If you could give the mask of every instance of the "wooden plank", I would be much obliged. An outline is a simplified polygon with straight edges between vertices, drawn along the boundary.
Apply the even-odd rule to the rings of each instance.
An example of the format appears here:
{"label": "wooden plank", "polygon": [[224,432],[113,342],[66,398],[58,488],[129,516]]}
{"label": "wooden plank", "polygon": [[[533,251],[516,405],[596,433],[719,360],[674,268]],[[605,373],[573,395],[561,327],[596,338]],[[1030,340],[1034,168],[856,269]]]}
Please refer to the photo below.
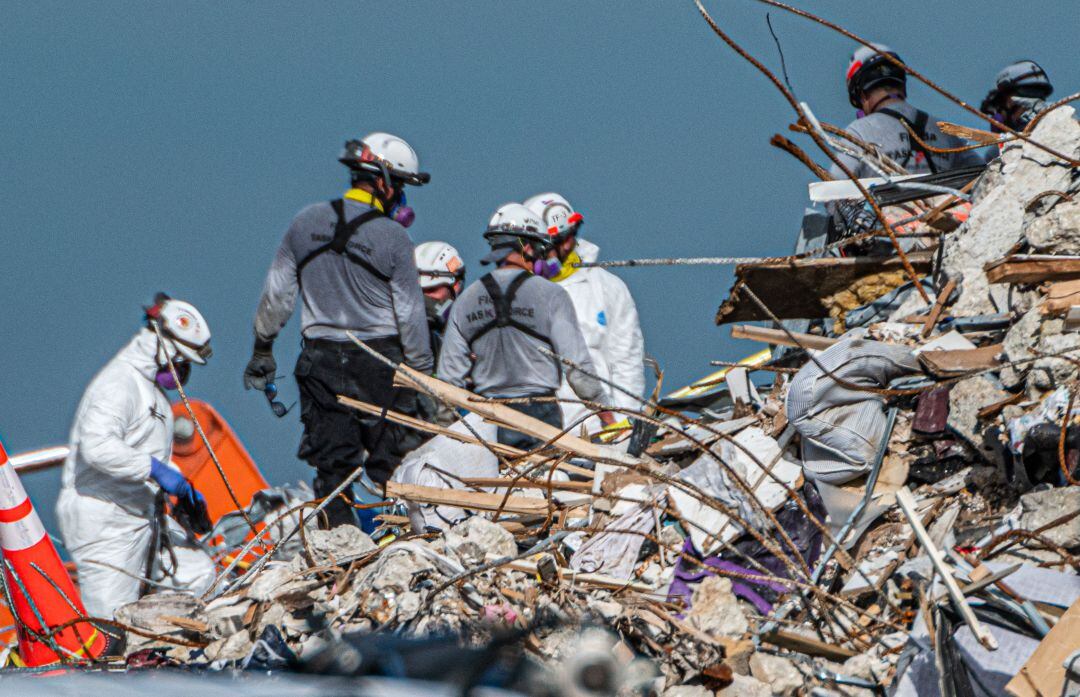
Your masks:
{"label": "wooden plank", "polygon": [[734,325],[731,329],[731,338],[746,339],[772,344],[796,347],[801,343],[805,347],[817,350],[823,350],[837,343],[838,339],[803,333],[792,333],[797,342],[788,337],[787,333],[782,330],[748,325]]}
{"label": "wooden plank", "polygon": [[985,145],[996,143],[1000,140],[1003,134],[999,134],[984,130],[956,124],[944,121],[938,121],[937,123],[942,132],[951,135]]}
{"label": "wooden plank", "polygon": [[508,477],[478,477],[476,478],[462,478],[462,482],[469,486],[499,488],[523,488],[560,491],[578,491],[591,492],[593,485],[591,481],[584,482],[570,481],[553,481],[525,479],[515,479]]}
{"label": "wooden plank", "polygon": [[[735,266],[736,282],[717,312],[716,324],[770,319],[741,289],[749,287],[779,319],[809,319],[830,317],[829,310],[821,300],[849,288],[858,280],[867,276],[902,270],[903,266],[897,257],[831,257],[759,264],[746,264]],[[932,256],[930,252],[915,252],[908,255],[916,273],[923,274],[930,272]]]}
{"label": "wooden plank", "polygon": [[510,513],[544,515],[548,509],[548,499],[517,496],[506,496],[500,493],[474,492],[452,489],[445,489],[388,481],[386,485],[386,496],[422,503],[454,506],[473,510],[496,511],[501,507],[503,511]]}
{"label": "wooden plank", "polygon": [[[483,446],[482,442],[475,437],[392,410],[387,410],[386,419],[425,432],[443,436],[464,443]],[[382,407],[340,395],[338,395],[339,403],[373,415],[382,416]],[[525,451],[490,440],[486,445],[497,453],[512,458],[522,457]],[[555,468],[573,474],[593,479],[594,471],[565,462],[555,462]],[[545,462],[551,459],[546,456],[535,454],[525,458],[529,462]]]}
{"label": "wooden plank", "polygon": [[[643,466],[647,463],[642,459],[620,451],[616,447],[593,443],[568,433],[514,409],[509,405],[489,401],[471,392],[415,370],[403,364],[397,364],[394,380],[395,386],[414,388],[419,385],[425,388],[442,400],[454,406],[465,408],[485,418],[511,427],[520,432],[546,442],[551,442],[554,447],[594,461],[610,462],[627,466]],[[367,348],[363,343],[353,337],[354,342]]]}
{"label": "wooden plank", "polygon": [[1020,671],[1006,686],[1006,692],[1014,697],[1028,697],[1060,695],[1065,681],[1065,673],[1064,660],[1073,652],[1080,649],[1080,600],[1072,605],[1043,639]]}
{"label": "wooden plank", "polygon": [[950,279],[945,286],[937,295],[935,302],[926,319],[921,334],[923,339],[929,337],[938,321],[946,303],[956,287],[957,283],[956,279]]}
{"label": "wooden plank", "polygon": [[953,377],[980,370],[994,367],[1000,364],[999,357],[1003,350],[1003,344],[997,344],[973,349],[929,351],[921,352],[918,356],[919,360],[930,372],[939,377]]}
{"label": "wooden plank", "polygon": [[1021,392],[1009,396],[1001,400],[983,407],[977,412],[977,418],[982,420],[996,416],[999,413],[1007,406],[1021,402],[1025,398],[1025,394]]}
{"label": "wooden plank", "polygon": [[990,283],[1028,284],[1049,281],[1062,281],[1080,278],[1080,256],[1028,255],[1012,255],[986,264],[984,270]]}
{"label": "wooden plank", "polygon": [[997,640],[980,622],[968,604],[957,582],[946,564],[943,553],[935,546],[917,513],[914,497],[908,488],[904,487],[896,493],[896,500],[919,541],[941,578],[955,607],[980,643],[991,652],[998,648]]}
{"label": "wooden plank", "polygon": [[[421,431],[438,435],[442,435],[457,441],[468,444],[483,445],[481,441],[470,435],[457,432],[436,424],[392,410],[387,410],[386,415],[387,420]],[[350,398],[343,395],[337,395],[338,402],[344,405],[372,415],[382,416],[382,407]],[[518,457],[524,454],[522,450],[493,441],[487,444],[497,453],[511,457]]]}
{"label": "wooden plank", "polygon": [[779,647],[791,649],[807,655],[821,657],[836,662],[843,662],[857,654],[854,650],[825,642],[793,632],[776,629],[761,637],[766,641]]}

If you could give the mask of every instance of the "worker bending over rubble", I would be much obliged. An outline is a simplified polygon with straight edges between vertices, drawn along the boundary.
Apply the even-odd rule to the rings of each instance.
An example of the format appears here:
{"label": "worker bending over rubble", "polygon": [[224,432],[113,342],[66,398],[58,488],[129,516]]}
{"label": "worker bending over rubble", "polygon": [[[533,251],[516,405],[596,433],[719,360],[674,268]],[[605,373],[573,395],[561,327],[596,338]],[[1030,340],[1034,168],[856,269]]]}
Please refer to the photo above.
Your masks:
{"label": "worker bending over rubble", "polygon": [[165,580],[165,584],[201,594],[214,578],[214,566],[209,556],[196,545],[193,537],[172,518],[164,515],[165,495],[176,497],[175,511],[199,534],[208,532],[210,523],[204,498],[170,462],[173,439],[173,414],[166,391],[178,388],[168,362],[173,362],[181,382],[186,382],[192,364],[204,365],[210,354],[210,330],[200,312],[190,304],[160,294],[146,313],[147,325],[92,379],[80,401],[70,435],[70,449],[63,468],[62,485],[57,504],[57,517],[65,546],[77,565],[82,599],[90,616],[110,618],[118,607],[137,600],[149,589],[147,581]]}
{"label": "worker bending over rubble", "polygon": [[[1046,73],[1039,64],[1030,60],[1021,60],[1006,66],[995,76],[995,84],[981,104],[981,111],[995,120],[1017,131],[1023,131],[1037,114],[1046,108],[1046,100],[1053,92],[1053,88]],[[991,148],[991,159],[999,154],[997,148]],[[997,125],[990,125],[993,132],[1003,132]]]}
{"label": "worker bending over rubble", "polygon": [[[413,245],[406,230],[415,216],[406,203],[404,186],[426,184],[430,175],[420,171],[417,154],[404,139],[385,133],[373,133],[360,140],[349,140],[338,160],[350,169],[352,187],[339,199],[310,205],[299,212],[289,227],[268,273],[254,322],[255,349],[243,377],[247,388],[264,389],[277,371],[271,345],[292,314],[298,292],[303,302],[301,325],[303,348],[295,368],[304,430],[298,454],[316,470],[313,486],[316,497],[326,497],[362,463],[374,484],[383,486],[404,455],[422,442],[421,434],[376,417],[363,415],[338,403],[338,394],[414,416],[427,416],[426,402],[422,404],[414,391],[393,387],[393,370],[350,341],[349,331],[384,356],[430,375],[433,365],[423,294],[419,285]],[[327,527],[356,523],[350,486],[325,509]]]}
{"label": "worker bending over rubble", "polygon": [[[942,132],[937,125],[937,119],[906,102],[906,75],[900,56],[889,47],[875,43],[871,47],[861,46],[853,53],[846,75],[849,102],[857,111],[857,118],[846,127],[847,133],[868,144],[911,174],[934,173],[963,167],[983,165],[982,157],[973,150],[956,153],[934,153],[923,145],[941,149],[963,147],[966,142]],[[839,225],[851,236],[875,227],[875,215],[861,199],[830,206]],[[882,176],[868,161],[837,150],[837,158],[858,178]],[[829,173],[836,179],[847,179],[847,174],[835,163]],[[910,138],[909,128],[919,139]]]}
{"label": "worker bending over rubble", "polygon": [[[599,254],[598,246],[578,235],[584,219],[563,196],[556,193],[544,193],[529,198],[524,203],[545,225],[553,246],[552,254],[557,272],[550,278],[565,289],[571,298],[580,328],[599,376],[637,396],[644,393],[644,344],[635,303],[625,283],[614,274],[602,268],[581,268],[576,264],[595,262]],[[575,401],[562,401],[563,423],[573,424],[589,412],[586,408]],[[610,389],[611,405],[635,411],[641,409],[641,402],[620,390]],[[560,400],[574,400],[574,391],[564,378],[558,392]],[[587,432],[598,431],[594,418],[585,422]]]}
{"label": "worker bending over rubble", "polygon": [[437,360],[447,320],[453,303],[464,288],[466,267],[457,249],[443,241],[430,241],[416,245],[415,258],[421,286],[424,297],[432,350]]}
{"label": "worker bending over rubble", "polygon": [[[452,308],[439,361],[438,378],[463,387],[470,376],[479,395],[492,398],[540,398],[536,401],[514,402],[511,407],[556,427],[563,428],[562,411],[554,398],[563,373],[579,399],[604,404],[608,397],[602,383],[580,371],[564,368],[558,360],[540,351],[541,347],[568,359],[594,375],[596,370],[575,316],[572,301],[565,290],[542,277],[549,266],[550,237],[539,217],[522,204],[508,203],[496,210],[484,234],[492,250],[480,263],[497,265],[496,269],[467,287]],[[510,429],[498,428],[498,442],[527,450],[539,444],[535,439]],[[605,426],[615,421],[609,411],[599,413]]]}

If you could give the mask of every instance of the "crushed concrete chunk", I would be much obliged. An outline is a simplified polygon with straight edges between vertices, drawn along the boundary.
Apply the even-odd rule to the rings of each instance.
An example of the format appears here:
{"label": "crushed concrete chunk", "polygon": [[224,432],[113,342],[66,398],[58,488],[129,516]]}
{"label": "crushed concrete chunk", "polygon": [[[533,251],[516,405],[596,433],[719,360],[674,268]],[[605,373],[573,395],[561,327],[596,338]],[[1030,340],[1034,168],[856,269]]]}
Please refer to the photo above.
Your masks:
{"label": "crushed concrete chunk", "polygon": [[750,657],[749,664],[752,677],[768,685],[774,695],[787,697],[794,694],[797,689],[803,685],[803,677],[797,669],[792,661],[783,657],[758,651]]}
{"label": "crushed concrete chunk", "polygon": [[247,656],[253,647],[253,643],[246,631],[236,633],[225,639],[216,640],[206,647],[204,651],[207,658],[211,661],[232,661],[241,659]]}
{"label": "crushed concrete chunk", "polygon": [[[1027,530],[1035,530],[1072,511],[1080,510],[1080,485],[1024,494],[1020,499],[1022,510],[1020,518],[1020,526]],[[1068,548],[1080,546],[1080,516],[1066,523],[1040,533],[1055,544]]]}
{"label": "crushed concrete chunk", "polygon": [[223,596],[206,605],[205,613],[214,634],[219,637],[227,637],[243,629],[243,620],[254,601],[242,596]]}
{"label": "crushed concrete chunk", "polygon": [[513,556],[517,553],[517,546],[512,534],[500,525],[482,517],[473,516],[451,528],[446,534],[446,545],[460,557],[482,562],[489,559],[498,559]]}
{"label": "crushed concrete chunk", "polygon": [[722,689],[716,693],[717,697],[771,697],[774,693],[770,686],[753,677],[735,674],[732,684]]}
{"label": "crushed concrete chunk", "polygon": [[357,527],[352,525],[342,525],[330,530],[312,529],[306,530],[307,543],[312,555],[312,562],[317,566],[340,563],[353,560],[373,551],[377,548],[371,538]]}
{"label": "crushed concrete chunk", "polygon": [[1005,399],[1009,395],[987,376],[977,376],[959,382],[952,387],[949,394],[949,407],[948,426],[982,454],[990,462],[999,467],[1005,465],[1001,448],[984,444],[982,425],[977,416],[980,409]]}
{"label": "crushed concrete chunk", "polygon": [[730,579],[716,576],[709,576],[699,583],[692,596],[692,607],[686,618],[695,626],[710,634],[726,636],[740,636],[749,629],[749,623],[736,597],[732,592],[732,584]]}
{"label": "crushed concrete chunk", "polygon": [[1028,214],[1025,220],[1024,235],[1035,251],[1042,254],[1080,255],[1080,198],[1074,194],[1073,202],[1064,201],[1057,196],[1048,196],[1042,200],[1043,205],[1049,203],[1054,206],[1047,212],[1040,215]]}

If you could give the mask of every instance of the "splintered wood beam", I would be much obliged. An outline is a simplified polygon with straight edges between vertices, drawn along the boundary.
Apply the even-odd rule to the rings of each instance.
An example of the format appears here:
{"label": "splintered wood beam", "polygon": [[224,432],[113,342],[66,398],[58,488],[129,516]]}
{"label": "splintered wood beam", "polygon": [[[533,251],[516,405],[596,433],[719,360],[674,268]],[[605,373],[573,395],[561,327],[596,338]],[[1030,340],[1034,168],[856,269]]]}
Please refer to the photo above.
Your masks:
{"label": "splintered wood beam", "polygon": [[1047,281],[1060,281],[1080,278],[1080,256],[1026,255],[1013,255],[988,263],[983,268],[990,283],[1031,284]]}
{"label": "splintered wood beam", "polygon": [[403,364],[397,364],[394,380],[396,386],[417,389],[418,385],[446,403],[469,410],[485,418],[510,427],[520,432],[549,443],[554,447],[594,461],[609,462],[626,466],[639,466],[647,464],[642,458],[632,456],[611,446],[596,444],[568,433],[515,409],[510,405],[489,401],[469,391],[415,370]]}
{"label": "splintered wood beam", "polygon": [[803,333],[791,333],[797,341],[793,341],[784,330],[746,325],[733,325],[731,329],[731,338],[746,339],[771,344],[796,347],[800,344],[804,347],[822,351],[836,343],[839,339]]}
{"label": "splintered wood beam", "polygon": [[521,496],[506,496],[500,493],[475,492],[452,489],[445,489],[390,481],[386,483],[386,496],[420,503],[453,506],[472,510],[493,511],[501,510],[508,513],[542,515],[547,514],[549,503],[547,499]]}

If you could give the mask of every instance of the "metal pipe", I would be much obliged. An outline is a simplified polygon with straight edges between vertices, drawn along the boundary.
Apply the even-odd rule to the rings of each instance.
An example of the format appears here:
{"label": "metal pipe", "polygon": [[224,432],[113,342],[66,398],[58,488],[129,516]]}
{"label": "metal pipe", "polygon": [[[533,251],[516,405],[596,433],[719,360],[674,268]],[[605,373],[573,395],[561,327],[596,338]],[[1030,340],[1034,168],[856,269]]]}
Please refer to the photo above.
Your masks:
{"label": "metal pipe", "polygon": [[21,453],[10,457],[9,461],[17,473],[21,475],[62,465],[71,450],[68,446],[54,446]]}

